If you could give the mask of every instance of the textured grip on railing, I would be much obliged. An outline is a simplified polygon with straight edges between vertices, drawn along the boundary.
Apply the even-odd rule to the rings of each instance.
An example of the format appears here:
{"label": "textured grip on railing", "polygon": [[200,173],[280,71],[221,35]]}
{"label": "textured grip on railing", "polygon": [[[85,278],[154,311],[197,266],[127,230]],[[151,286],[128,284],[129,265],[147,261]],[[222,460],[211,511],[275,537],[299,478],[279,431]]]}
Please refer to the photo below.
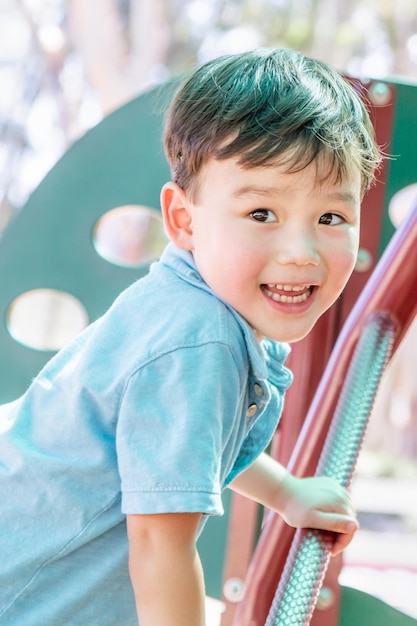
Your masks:
{"label": "textured grip on railing", "polygon": [[[390,357],[395,333],[395,325],[391,317],[383,313],[376,313],[366,320],[363,330],[356,346],[338,404],[317,467],[316,474],[333,478],[343,486],[349,487],[381,377]],[[329,561],[333,538],[332,533],[318,530],[300,529],[296,533],[265,626],[308,626],[312,616]]]}

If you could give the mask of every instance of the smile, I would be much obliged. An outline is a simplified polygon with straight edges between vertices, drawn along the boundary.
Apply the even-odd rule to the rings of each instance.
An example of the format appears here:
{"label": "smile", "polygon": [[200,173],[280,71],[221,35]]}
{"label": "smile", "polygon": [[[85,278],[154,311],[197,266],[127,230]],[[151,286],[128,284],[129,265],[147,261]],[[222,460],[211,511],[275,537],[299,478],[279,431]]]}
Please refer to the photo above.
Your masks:
{"label": "smile", "polygon": [[306,301],[310,296],[312,292],[312,285],[297,285],[297,286],[277,284],[268,284],[266,285],[262,285],[262,289],[266,295],[276,302],[291,304],[298,304]]}

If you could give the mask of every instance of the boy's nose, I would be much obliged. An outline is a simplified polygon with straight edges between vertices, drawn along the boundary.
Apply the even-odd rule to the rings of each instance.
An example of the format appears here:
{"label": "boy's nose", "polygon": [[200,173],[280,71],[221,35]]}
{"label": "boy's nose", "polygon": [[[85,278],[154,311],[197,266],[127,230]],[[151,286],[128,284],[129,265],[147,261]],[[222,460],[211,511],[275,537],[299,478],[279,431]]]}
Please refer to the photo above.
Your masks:
{"label": "boy's nose", "polygon": [[320,261],[319,253],[314,236],[310,233],[306,232],[288,232],[279,240],[277,247],[276,258],[279,263],[283,265],[297,265],[301,266],[312,265],[318,265]]}

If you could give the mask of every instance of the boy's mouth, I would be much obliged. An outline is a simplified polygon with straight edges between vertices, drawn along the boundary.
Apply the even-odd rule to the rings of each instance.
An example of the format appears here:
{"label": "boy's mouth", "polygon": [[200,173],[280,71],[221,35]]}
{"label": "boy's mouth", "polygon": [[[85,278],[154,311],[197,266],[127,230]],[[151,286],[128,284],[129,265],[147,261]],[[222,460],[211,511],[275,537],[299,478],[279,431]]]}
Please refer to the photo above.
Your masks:
{"label": "boy's mouth", "polygon": [[271,284],[262,284],[261,288],[267,296],[277,302],[292,304],[296,304],[304,302],[311,296],[314,286],[310,285],[293,285]]}

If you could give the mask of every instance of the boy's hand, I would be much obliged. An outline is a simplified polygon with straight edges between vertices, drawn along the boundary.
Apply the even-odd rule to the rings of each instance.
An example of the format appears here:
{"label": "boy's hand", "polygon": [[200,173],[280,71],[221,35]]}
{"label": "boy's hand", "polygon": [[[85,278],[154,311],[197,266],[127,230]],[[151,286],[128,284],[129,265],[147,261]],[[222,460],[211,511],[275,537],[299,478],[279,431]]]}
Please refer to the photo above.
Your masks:
{"label": "boy's hand", "polygon": [[264,453],[248,468],[232,482],[231,488],[280,514],[289,525],[298,528],[316,528],[336,532],[335,541],[331,552],[333,556],[339,553],[349,544],[358,528],[356,517],[350,502],[349,493],[334,480],[326,477],[298,478],[289,473],[281,464]]}
{"label": "boy's hand", "polygon": [[335,540],[330,554],[334,556],[346,548],[352,539],[359,526],[353,509],[350,502],[349,493],[334,480],[326,477],[298,478],[286,472],[281,484],[278,497],[278,505],[279,511],[284,520],[291,526],[305,528],[315,528],[335,532]]}

